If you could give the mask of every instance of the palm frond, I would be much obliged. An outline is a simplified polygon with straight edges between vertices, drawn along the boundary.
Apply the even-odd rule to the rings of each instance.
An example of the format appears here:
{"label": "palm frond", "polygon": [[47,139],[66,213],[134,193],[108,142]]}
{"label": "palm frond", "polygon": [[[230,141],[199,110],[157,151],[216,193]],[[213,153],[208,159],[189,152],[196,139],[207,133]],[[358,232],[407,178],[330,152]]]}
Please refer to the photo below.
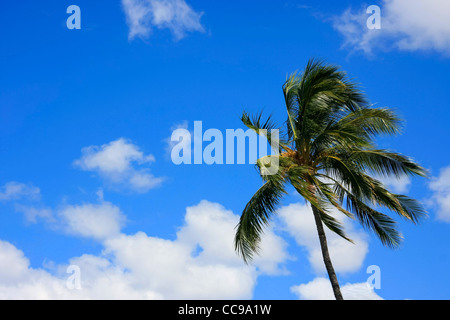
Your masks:
{"label": "palm frond", "polygon": [[375,233],[384,245],[393,248],[397,248],[401,243],[402,237],[398,230],[397,231],[396,223],[393,219],[386,215],[379,212],[352,195],[348,192],[347,197],[347,204],[348,210],[353,212],[364,228]]}
{"label": "palm frond", "polygon": [[277,207],[282,196],[286,194],[283,184],[284,182],[280,175],[270,177],[272,178],[264,184],[253,196],[244,209],[239,222],[236,228],[235,243],[235,249],[242,257],[247,264],[252,259],[254,254],[258,252],[260,239],[265,226],[269,223],[271,215],[273,214]]}
{"label": "palm frond", "polygon": [[[252,116],[244,111],[241,117],[241,120],[246,127],[256,132],[257,134],[265,137],[270,145],[273,146],[272,135],[273,131],[279,129],[272,120],[270,115],[266,120],[262,120],[262,112],[258,114]],[[277,137],[278,138],[279,152],[281,152],[281,149],[287,145],[287,142],[282,140],[280,137],[279,131]]]}
{"label": "palm frond", "polygon": [[375,179],[368,177],[368,179],[371,179],[373,188],[372,193],[372,200],[376,205],[384,207],[391,211],[396,213],[407,220],[412,222],[416,224],[420,222],[421,220],[427,216],[426,211],[422,205],[416,200],[403,195],[394,194],[388,191],[380,182]]}
{"label": "palm frond", "polygon": [[381,134],[394,135],[400,133],[401,124],[401,120],[396,116],[394,112],[388,109],[378,109],[365,108],[349,113],[336,112],[322,132],[318,134],[312,143],[311,151],[319,157],[321,152],[328,152],[330,148],[341,148],[345,150],[350,148],[367,149],[374,149],[373,138]]}
{"label": "palm frond", "polygon": [[353,162],[360,166],[362,170],[370,170],[375,173],[382,176],[394,176],[399,178],[405,175],[412,176],[416,175],[423,177],[427,177],[427,171],[411,159],[400,154],[384,150],[366,149],[368,150],[354,150],[349,153],[349,159]]}
{"label": "palm frond", "polygon": [[391,109],[385,108],[364,108],[350,113],[335,123],[335,127],[340,128],[351,128],[359,132],[369,134],[373,136],[377,136],[381,134],[393,135],[401,133],[402,121]]}
{"label": "palm frond", "polygon": [[296,116],[298,112],[299,107],[297,99],[297,89],[300,81],[296,71],[289,76],[284,84],[282,88],[283,90],[288,117],[286,124],[288,140],[297,139],[297,135]]}

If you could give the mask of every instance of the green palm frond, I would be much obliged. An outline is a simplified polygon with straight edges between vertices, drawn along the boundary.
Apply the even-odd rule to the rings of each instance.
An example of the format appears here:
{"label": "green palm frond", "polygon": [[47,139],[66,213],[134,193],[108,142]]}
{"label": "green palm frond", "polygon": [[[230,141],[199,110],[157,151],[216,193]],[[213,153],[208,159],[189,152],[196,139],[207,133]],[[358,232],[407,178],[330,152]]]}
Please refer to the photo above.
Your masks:
{"label": "green palm frond", "polygon": [[370,149],[374,148],[373,138],[381,134],[392,135],[398,134],[400,131],[401,120],[390,110],[386,109],[378,109],[364,108],[354,112],[346,113],[339,112],[316,137],[311,145],[311,150],[317,157],[324,153],[329,153],[330,149],[342,149],[347,153],[349,148]]}
{"label": "green palm frond", "polygon": [[402,237],[398,230],[396,222],[390,217],[372,208],[359,199],[347,193],[347,200],[348,210],[352,211],[365,229],[375,233],[384,245],[393,248],[397,248],[401,243]]}
{"label": "green palm frond", "polygon": [[373,202],[380,206],[384,207],[404,218],[416,224],[420,222],[424,218],[427,216],[426,211],[420,203],[416,200],[403,195],[394,194],[390,192],[378,181],[369,177],[367,178],[372,180],[372,184],[373,188],[372,192],[373,198]]}
{"label": "green palm frond", "polygon": [[296,72],[291,75],[287,79],[283,86],[283,90],[288,117],[286,124],[287,130],[288,140],[297,139],[296,115],[298,114],[299,110],[297,95],[297,88],[299,84],[299,79]]}
{"label": "green palm frond", "polygon": [[251,260],[254,254],[258,252],[258,247],[263,229],[269,222],[271,216],[276,209],[282,197],[286,192],[284,188],[284,180],[279,176],[271,176],[271,178],[256,192],[243,211],[236,231],[235,240],[235,249],[242,257],[246,263]]}
{"label": "green palm frond", "polygon": [[[273,122],[270,115],[266,120],[262,120],[262,112],[258,114],[254,115],[250,115],[250,114],[244,111],[241,117],[241,121],[243,122],[246,127],[256,132],[257,134],[265,137],[270,145],[273,146],[272,135],[273,130],[280,130]],[[281,152],[282,148],[287,145],[287,142],[282,139],[278,133],[279,152]]]}
{"label": "green palm frond", "polygon": [[256,133],[261,134],[261,130],[266,130],[270,132],[271,130],[278,129],[274,123],[273,123],[270,115],[264,122],[262,119],[262,112],[256,115],[251,116],[251,115],[244,111],[242,115],[241,120],[247,127],[255,131]]}
{"label": "green palm frond", "polygon": [[386,108],[364,108],[354,112],[353,111],[335,123],[335,127],[340,128],[350,128],[363,134],[368,134],[375,137],[381,134],[394,135],[401,133],[402,120],[391,110]]}
{"label": "green palm frond", "polygon": [[427,177],[427,171],[411,159],[400,154],[383,150],[370,149],[366,150],[356,150],[351,151],[349,155],[349,159],[356,164],[360,166],[362,170],[370,170],[376,174],[383,176],[394,176],[399,178],[405,175],[410,176],[416,176]]}

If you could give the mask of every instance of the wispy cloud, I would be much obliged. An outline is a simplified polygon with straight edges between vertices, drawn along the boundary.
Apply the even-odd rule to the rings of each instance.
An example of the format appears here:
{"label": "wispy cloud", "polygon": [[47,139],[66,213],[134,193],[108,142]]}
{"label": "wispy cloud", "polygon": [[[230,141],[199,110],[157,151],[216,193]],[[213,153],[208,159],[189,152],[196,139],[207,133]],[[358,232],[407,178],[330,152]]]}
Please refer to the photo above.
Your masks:
{"label": "wispy cloud", "polygon": [[53,214],[52,210],[48,208],[44,208],[25,205],[20,204],[16,204],[15,207],[15,211],[21,213],[23,213],[27,223],[31,223],[34,224],[38,222],[38,220],[43,220],[48,222],[52,222],[54,221]]}
{"label": "wispy cloud", "polygon": [[433,177],[430,183],[429,187],[434,193],[431,201],[437,208],[437,218],[442,221],[450,223],[450,167],[445,167],[447,168],[442,169],[438,177]]}
{"label": "wispy cloud", "polygon": [[0,201],[7,201],[23,199],[38,200],[40,197],[40,189],[31,185],[17,182],[11,181],[0,187]]}
{"label": "wispy cloud", "polygon": [[131,40],[137,37],[148,38],[151,34],[153,28],[164,29],[169,29],[177,40],[183,38],[187,32],[204,32],[204,28],[200,21],[203,13],[194,11],[184,0],[122,0],[122,4],[126,17],[127,23],[129,27],[129,39]]}
{"label": "wispy cloud", "polygon": [[446,0],[383,0],[381,6],[381,29],[367,29],[367,20],[371,15],[366,13],[367,7],[356,9],[349,8],[339,16],[334,17],[333,25],[336,30],[341,33],[344,39],[343,46],[355,51],[361,51],[369,55],[373,54],[376,50],[403,50],[407,51],[432,50],[450,57],[450,20],[447,15],[450,10],[450,2]]}

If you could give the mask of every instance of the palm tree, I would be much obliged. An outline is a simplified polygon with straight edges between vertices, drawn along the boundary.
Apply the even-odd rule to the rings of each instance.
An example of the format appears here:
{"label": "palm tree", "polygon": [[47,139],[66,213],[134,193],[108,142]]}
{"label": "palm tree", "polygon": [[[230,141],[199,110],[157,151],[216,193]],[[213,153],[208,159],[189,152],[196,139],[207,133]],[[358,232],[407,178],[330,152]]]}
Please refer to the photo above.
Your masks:
{"label": "palm tree", "polygon": [[[330,212],[333,208],[344,215],[361,223],[364,228],[375,233],[386,247],[395,248],[399,246],[402,239],[395,222],[391,217],[379,211],[384,208],[416,224],[426,213],[422,206],[415,200],[403,195],[392,193],[379,181],[379,177],[426,176],[426,170],[409,158],[397,153],[377,148],[374,139],[380,135],[397,135],[400,131],[401,119],[389,108],[373,108],[357,85],[348,79],[346,73],[333,65],[327,65],[322,61],[311,59],[301,74],[293,73],[282,86],[287,110],[287,120],[279,144],[279,153],[259,159],[256,165],[264,183],[247,204],[236,228],[235,249],[247,264],[258,253],[260,238],[286,191],[289,184],[311,205],[319,237],[324,262],[336,299],[343,300],[338,281],[329,254],[324,226],[350,242],[340,222]],[[262,115],[251,116],[244,111],[242,121],[246,126],[269,139],[274,129],[278,130],[269,117],[267,121],[262,121]],[[278,161],[278,171],[272,175],[265,175],[264,170],[274,160]]]}

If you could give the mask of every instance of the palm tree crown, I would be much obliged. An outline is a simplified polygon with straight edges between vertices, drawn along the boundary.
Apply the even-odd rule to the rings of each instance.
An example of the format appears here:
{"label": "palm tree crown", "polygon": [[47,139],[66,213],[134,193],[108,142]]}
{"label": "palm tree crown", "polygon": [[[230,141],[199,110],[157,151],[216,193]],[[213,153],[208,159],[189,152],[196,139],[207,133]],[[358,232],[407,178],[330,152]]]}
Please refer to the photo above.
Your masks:
{"label": "palm tree crown", "polygon": [[[334,208],[349,218],[358,220],[365,228],[375,233],[384,245],[394,248],[401,244],[401,236],[393,219],[380,211],[383,207],[416,224],[426,213],[417,201],[406,196],[390,192],[376,177],[394,176],[398,178],[405,176],[426,176],[425,170],[409,158],[397,153],[377,148],[374,139],[380,135],[395,135],[400,132],[401,120],[393,111],[387,108],[374,108],[368,103],[364,94],[356,84],[347,78],[346,74],[334,65],[327,65],[322,61],[311,59],[301,74],[297,73],[292,74],[283,85],[283,89],[287,112],[287,120],[282,132],[278,155],[269,156],[258,160],[257,166],[264,182],[263,186],[255,193],[244,209],[236,231],[235,248],[245,261],[249,262],[257,251],[260,238],[286,191],[287,185],[291,185],[311,206],[316,216],[327,228],[350,241],[340,223],[330,211]],[[276,129],[270,118],[266,121],[261,120],[261,114],[252,116],[244,112],[241,120],[245,125],[259,134]],[[275,175],[265,175],[261,172],[273,156],[278,158],[279,170]]]}

